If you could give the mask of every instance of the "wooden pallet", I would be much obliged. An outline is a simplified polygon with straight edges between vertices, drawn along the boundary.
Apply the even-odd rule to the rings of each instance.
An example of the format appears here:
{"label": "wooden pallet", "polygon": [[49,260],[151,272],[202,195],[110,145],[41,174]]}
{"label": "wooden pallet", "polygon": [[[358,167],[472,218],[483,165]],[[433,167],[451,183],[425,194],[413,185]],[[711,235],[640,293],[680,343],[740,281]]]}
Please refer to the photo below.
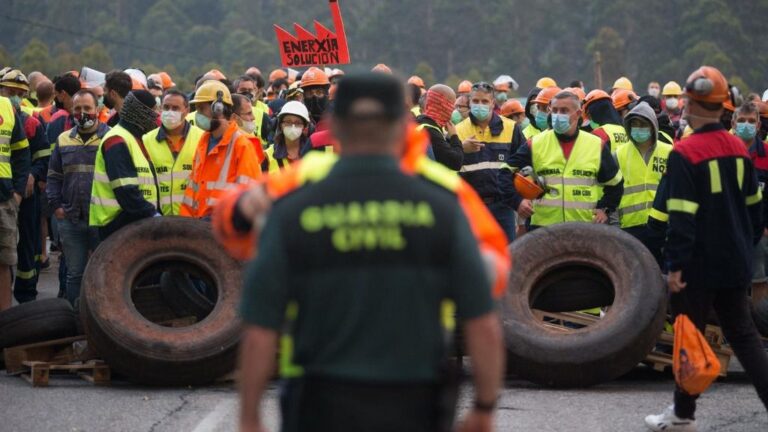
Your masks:
{"label": "wooden pallet", "polygon": [[87,348],[86,336],[73,337],[13,347],[4,349],[4,358],[7,375],[19,375],[36,387],[48,385],[51,372],[65,372],[76,374],[85,380],[97,385],[109,384],[111,375],[109,367],[102,361],[95,359],[95,354]]}
{"label": "wooden pallet", "polygon": [[[539,311],[535,310],[533,314],[543,321],[544,326],[554,331],[566,333],[578,330],[569,326],[565,323],[581,326],[590,326],[601,319],[597,316],[580,312],[570,312],[556,313]],[[708,325],[704,334],[705,338],[710,344],[721,365],[720,377],[725,377],[733,354],[732,350],[725,346],[725,340],[720,327]],[[674,340],[673,334],[665,331],[660,336],[655,347],[643,362],[660,372],[673,365],[672,355],[659,349],[663,346],[669,347],[671,353]]]}

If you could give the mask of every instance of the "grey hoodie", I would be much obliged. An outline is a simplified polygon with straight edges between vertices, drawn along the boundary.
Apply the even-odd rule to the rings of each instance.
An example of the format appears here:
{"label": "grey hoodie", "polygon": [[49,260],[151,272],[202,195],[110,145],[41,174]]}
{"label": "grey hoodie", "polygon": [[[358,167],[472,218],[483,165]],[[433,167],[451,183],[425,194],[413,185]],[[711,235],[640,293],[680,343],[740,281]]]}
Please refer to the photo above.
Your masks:
{"label": "grey hoodie", "polygon": [[628,137],[634,142],[635,141],[631,138],[630,123],[633,118],[641,118],[651,122],[652,128],[652,137],[655,143],[658,139],[658,133],[659,127],[655,112],[653,110],[646,102],[641,102],[626,115],[623,121],[624,128],[626,129]]}

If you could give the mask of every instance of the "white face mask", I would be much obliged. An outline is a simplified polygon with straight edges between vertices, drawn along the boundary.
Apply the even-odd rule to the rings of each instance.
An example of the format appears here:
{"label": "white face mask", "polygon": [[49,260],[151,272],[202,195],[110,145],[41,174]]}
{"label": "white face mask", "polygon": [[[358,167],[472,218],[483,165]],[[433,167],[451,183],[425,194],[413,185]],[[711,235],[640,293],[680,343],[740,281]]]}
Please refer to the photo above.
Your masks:
{"label": "white face mask", "polygon": [[243,122],[241,126],[240,127],[241,130],[248,134],[252,134],[255,130],[255,122],[253,121],[247,121],[243,120]]}
{"label": "white face mask", "polygon": [[297,140],[301,135],[304,129],[298,126],[289,125],[282,128],[283,133],[288,140],[293,141]]}
{"label": "white face mask", "polygon": [[650,96],[658,98],[658,97],[660,93],[660,89],[656,88],[649,88],[648,91],[648,93]]}
{"label": "white face mask", "polygon": [[177,111],[162,111],[161,116],[161,121],[163,125],[166,129],[174,129],[181,125],[182,121],[181,112]]}
{"label": "white face mask", "polygon": [[677,109],[679,105],[679,101],[678,98],[667,98],[666,100],[666,104],[667,108],[672,109]]}

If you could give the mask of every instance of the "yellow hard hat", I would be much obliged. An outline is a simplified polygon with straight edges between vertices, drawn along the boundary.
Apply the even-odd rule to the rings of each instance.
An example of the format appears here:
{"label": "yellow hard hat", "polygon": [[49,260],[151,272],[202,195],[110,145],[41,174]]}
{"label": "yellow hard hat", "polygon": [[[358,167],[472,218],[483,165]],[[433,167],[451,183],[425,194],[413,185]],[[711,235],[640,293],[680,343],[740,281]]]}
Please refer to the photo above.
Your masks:
{"label": "yellow hard hat", "polygon": [[664,85],[662,92],[662,96],[678,96],[682,95],[682,89],[680,85],[673,81],[671,81]]}
{"label": "yellow hard hat", "polygon": [[622,76],[616,80],[612,88],[615,89],[622,89],[632,91],[634,91],[633,86],[631,82],[628,78]]}
{"label": "yellow hard hat", "polygon": [[537,81],[536,86],[538,88],[542,89],[550,87],[557,87],[557,84],[555,80],[549,77],[542,77]]}
{"label": "yellow hard hat", "polygon": [[9,87],[20,89],[29,92],[29,82],[25,75],[20,71],[16,69],[13,69],[4,74],[0,80],[0,86]]}
{"label": "yellow hard hat", "polygon": [[213,80],[209,80],[202,84],[200,88],[196,91],[194,99],[189,103],[196,103],[213,102],[217,100],[219,91],[221,94],[222,101],[226,104],[233,106],[233,103],[229,89],[224,84],[219,81]]}

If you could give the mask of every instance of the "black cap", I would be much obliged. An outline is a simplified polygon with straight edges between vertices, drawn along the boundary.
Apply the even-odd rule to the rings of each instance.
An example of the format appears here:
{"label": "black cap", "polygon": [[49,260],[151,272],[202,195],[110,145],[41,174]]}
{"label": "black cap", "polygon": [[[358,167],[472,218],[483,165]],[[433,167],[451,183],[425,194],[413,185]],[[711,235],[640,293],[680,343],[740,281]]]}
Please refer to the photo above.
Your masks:
{"label": "black cap", "polygon": [[354,119],[359,117],[352,114],[352,107],[359,99],[371,99],[381,103],[383,110],[380,115],[368,116],[363,117],[380,117],[393,121],[399,119],[405,115],[405,106],[404,85],[392,75],[370,72],[361,74],[347,75],[339,82],[334,103],[333,116],[344,119]]}

